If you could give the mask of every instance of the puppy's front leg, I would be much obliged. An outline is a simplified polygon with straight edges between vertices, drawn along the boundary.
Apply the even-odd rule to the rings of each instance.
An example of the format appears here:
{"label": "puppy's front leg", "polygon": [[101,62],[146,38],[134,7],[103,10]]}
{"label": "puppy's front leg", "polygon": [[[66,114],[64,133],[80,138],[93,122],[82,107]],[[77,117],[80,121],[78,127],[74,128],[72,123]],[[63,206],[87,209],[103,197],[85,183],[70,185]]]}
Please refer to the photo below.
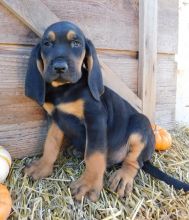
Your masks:
{"label": "puppy's front leg", "polygon": [[54,162],[55,162],[57,158],[64,139],[64,134],[53,121],[48,131],[47,137],[45,142],[43,156],[38,160],[33,162],[29,167],[24,170],[26,174],[36,180],[41,178],[46,177],[52,174]]}
{"label": "puppy's front leg", "polygon": [[101,189],[102,191],[103,185],[103,178],[106,167],[106,153],[107,151],[106,146],[107,148],[106,139],[106,125],[105,121],[103,117],[97,117],[96,115],[95,119],[91,118],[87,120],[86,129],[87,138],[86,142],[85,155],[85,159],[84,157],[86,167],[84,172],[80,178],[75,182],[71,185],[72,193],[72,194],[76,200],[81,201],[82,197],[87,196],[90,200],[95,201],[99,198],[100,194]]}

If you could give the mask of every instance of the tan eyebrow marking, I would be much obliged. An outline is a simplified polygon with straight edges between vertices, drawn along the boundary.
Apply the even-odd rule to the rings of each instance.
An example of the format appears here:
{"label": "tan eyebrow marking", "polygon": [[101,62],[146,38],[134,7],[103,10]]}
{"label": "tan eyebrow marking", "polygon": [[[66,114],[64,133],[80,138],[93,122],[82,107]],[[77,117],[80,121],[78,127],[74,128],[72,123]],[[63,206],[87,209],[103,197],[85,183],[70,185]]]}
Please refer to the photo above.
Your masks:
{"label": "tan eyebrow marking", "polygon": [[72,30],[68,31],[68,32],[66,36],[68,40],[73,40],[73,39],[76,35],[76,33]]}
{"label": "tan eyebrow marking", "polygon": [[52,31],[50,31],[47,36],[51,39],[49,40],[55,41],[56,37],[55,33]]}

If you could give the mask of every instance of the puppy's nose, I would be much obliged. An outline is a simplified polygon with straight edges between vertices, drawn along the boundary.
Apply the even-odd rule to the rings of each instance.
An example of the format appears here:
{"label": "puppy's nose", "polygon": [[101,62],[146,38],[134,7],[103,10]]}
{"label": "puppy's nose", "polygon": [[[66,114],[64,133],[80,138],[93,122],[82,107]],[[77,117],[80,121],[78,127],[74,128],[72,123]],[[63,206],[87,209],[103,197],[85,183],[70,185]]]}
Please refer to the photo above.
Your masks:
{"label": "puppy's nose", "polygon": [[63,73],[67,72],[68,68],[68,66],[66,62],[64,61],[55,61],[53,65],[54,70],[58,73]]}

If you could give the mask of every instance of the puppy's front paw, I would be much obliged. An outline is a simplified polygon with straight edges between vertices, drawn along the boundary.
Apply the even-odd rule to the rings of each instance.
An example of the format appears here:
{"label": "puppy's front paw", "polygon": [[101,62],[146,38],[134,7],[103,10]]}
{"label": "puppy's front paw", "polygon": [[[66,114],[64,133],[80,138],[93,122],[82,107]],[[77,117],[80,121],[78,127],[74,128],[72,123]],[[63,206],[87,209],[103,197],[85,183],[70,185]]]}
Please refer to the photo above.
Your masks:
{"label": "puppy's front paw", "polygon": [[125,196],[130,194],[132,191],[133,187],[133,183],[134,179],[130,176],[128,174],[124,169],[120,169],[116,171],[112,174],[112,175],[109,180],[109,185],[111,190],[116,192],[121,198]]}
{"label": "puppy's front paw", "polygon": [[24,173],[28,175],[29,176],[30,176],[35,180],[43,178],[51,175],[53,170],[53,165],[51,165],[46,162],[42,159],[38,159],[40,160],[37,160],[31,163],[31,165],[30,165],[24,169]]}
{"label": "puppy's front paw", "polygon": [[103,181],[99,179],[93,179],[95,178],[90,179],[85,175],[83,175],[75,182],[71,184],[71,188],[73,197],[78,201],[81,201],[82,199],[82,197],[86,197],[90,199],[91,201],[96,202],[98,199],[100,195],[100,191],[102,190],[103,185]]}

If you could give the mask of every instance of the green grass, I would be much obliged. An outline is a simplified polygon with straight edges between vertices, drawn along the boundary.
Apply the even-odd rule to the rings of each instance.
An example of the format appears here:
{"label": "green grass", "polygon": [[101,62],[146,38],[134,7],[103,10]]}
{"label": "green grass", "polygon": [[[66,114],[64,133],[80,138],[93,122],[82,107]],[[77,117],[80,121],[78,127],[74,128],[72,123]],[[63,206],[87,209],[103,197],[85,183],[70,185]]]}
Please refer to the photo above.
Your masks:
{"label": "green grass", "polygon": [[[53,174],[51,177],[38,181],[34,181],[23,175],[24,164],[29,162],[36,158],[25,158],[21,160],[14,160],[11,171],[6,183],[11,193],[13,201],[13,209],[9,219],[36,220],[56,220],[60,219],[81,220],[99,219],[108,220],[114,219],[133,220],[135,219],[140,220],[160,219],[164,220],[171,219],[176,219],[189,220],[189,195],[181,191],[176,191],[164,183],[159,181],[140,171],[136,178],[134,185],[134,191],[129,197],[122,199],[117,198],[116,194],[110,191],[107,187],[107,182],[109,177],[112,173],[114,168],[106,173],[104,181],[105,185],[104,189],[98,202],[93,203],[86,199],[80,203],[75,202],[71,196],[70,189],[70,183],[78,178],[84,169],[84,164],[82,160],[68,155],[65,157],[60,157],[56,163]],[[153,164],[175,177],[189,183],[189,128],[179,128],[172,132],[173,141],[173,145],[171,149],[167,151],[159,153],[155,153],[153,159]]]}

